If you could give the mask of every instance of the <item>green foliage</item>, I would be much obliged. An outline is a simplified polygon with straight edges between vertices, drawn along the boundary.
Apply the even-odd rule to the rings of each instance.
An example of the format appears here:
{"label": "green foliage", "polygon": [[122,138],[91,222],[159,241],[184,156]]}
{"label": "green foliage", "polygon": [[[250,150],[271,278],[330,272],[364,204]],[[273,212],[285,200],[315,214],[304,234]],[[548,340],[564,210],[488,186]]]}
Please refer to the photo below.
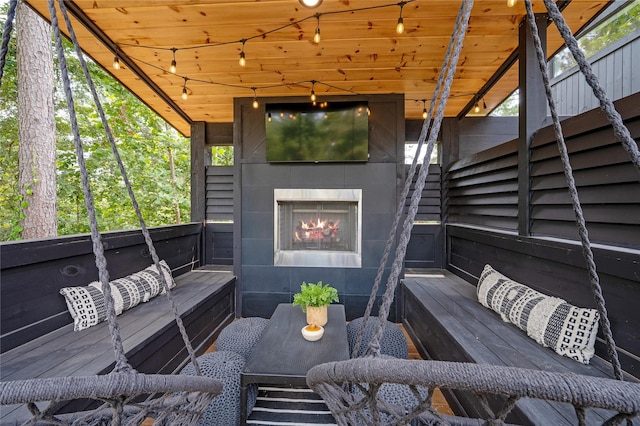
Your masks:
{"label": "green foliage", "polygon": [[[640,0],[633,0],[624,8],[596,27],[578,39],[578,43],[587,58],[594,55],[621,38],[639,29],[640,29]],[[553,75],[556,76],[576,65],[576,61],[566,47],[552,58]]]}
{"label": "green foliage", "polygon": [[233,146],[214,146],[211,150],[211,164],[215,166],[233,166],[233,157],[234,155]]}
{"label": "green foliage", "polygon": [[[182,218],[190,217],[190,143],[99,66],[89,61],[89,68],[135,195],[147,225],[154,226],[178,223],[175,211],[176,204]],[[99,223],[102,231],[139,228],[138,221],[130,201],[95,105],[81,70],[79,60],[68,43],[65,47],[71,77],[76,110]],[[0,168],[0,216],[1,220],[0,241],[19,239],[20,208],[21,200],[18,191],[17,71],[15,61],[15,39],[11,44],[0,91]],[[61,83],[56,82],[55,109],[57,136],[57,184],[58,234],[63,235],[89,232],[89,227],[69,119]],[[175,164],[175,180],[171,174],[170,159]]]}
{"label": "green foliage", "polygon": [[316,284],[303,282],[301,285],[301,291],[293,296],[293,305],[301,306],[303,312],[306,312],[306,306],[319,307],[329,305],[330,303],[339,301],[337,290],[328,284],[323,285],[322,281],[320,281]]}

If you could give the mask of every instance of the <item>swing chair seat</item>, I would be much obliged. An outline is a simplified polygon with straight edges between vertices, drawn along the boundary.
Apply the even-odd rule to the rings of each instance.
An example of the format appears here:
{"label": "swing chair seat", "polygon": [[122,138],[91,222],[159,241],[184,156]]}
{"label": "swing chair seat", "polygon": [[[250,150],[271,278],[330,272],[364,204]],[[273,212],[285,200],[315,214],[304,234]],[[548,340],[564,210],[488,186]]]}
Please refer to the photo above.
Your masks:
{"label": "swing chair seat", "polygon": [[[2,354],[1,382],[30,379],[60,378],[66,380],[71,377],[102,375],[111,372],[114,366],[114,355],[107,323],[103,322],[80,332],[73,332],[73,324],[68,324]],[[123,313],[118,319],[127,357],[131,360],[132,367],[141,372],[150,373],[173,374],[180,370],[186,361],[187,355],[176,328],[174,319],[165,296],[161,295]],[[201,342],[201,352],[209,345],[222,328],[231,322],[234,316],[232,305],[236,277],[229,273],[217,273],[195,270],[176,277],[177,286],[172,292],[181,317],[188,325],[189,334],[201,334],[204,329],[207,335],[193,336],[194,341]],[[3,405],[1,423],[28,416],[27,405]],[[88,400],[69,403],[64,410],[86,411]],[[62,297],[53,293],[51,297]]]}
{"label": "swing chair seat", "polygon": [[[433,360],[493,365],[503,367],[517,367],[556,374],[576,374],[598,378],[613,378],[610,363],[596,355],[591,360],[590,365],[586,365],[555,353],[552,349],[541,346],[516,327],[502,321],[499,315],[481,305],[476,298],[476,287],[446,270],[433,270],[423,275],[405,278],[402,284],[403,304],[405,308],[404,324],[422,355]],[[524,399],[517,402],[509,419],[519,424],[570,424],[576,421],[574,410],[570,405],[530,399]],[[469,392],[443,390],[454,410],[472,417],[486,418],[486,414],[477,396]],[[589,413],[590,418],[598,425],[611,416],[600,409]],[[625,381],[638,383],[638,379],[626,374]]]}

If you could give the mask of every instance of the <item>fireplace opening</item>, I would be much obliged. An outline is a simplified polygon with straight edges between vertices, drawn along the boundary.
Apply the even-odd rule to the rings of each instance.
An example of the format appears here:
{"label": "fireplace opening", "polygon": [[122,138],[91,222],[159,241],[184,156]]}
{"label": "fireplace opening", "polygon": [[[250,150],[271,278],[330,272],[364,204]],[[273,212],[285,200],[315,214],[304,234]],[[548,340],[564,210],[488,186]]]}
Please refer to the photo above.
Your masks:
{"label": "fireplace opening", "polygon": [[275,197],[274,244],[274,265],[279,266],[316,266],[339,267],[360,267],[360,215],[361,191],[341,189],[276,189],[274,193]]}

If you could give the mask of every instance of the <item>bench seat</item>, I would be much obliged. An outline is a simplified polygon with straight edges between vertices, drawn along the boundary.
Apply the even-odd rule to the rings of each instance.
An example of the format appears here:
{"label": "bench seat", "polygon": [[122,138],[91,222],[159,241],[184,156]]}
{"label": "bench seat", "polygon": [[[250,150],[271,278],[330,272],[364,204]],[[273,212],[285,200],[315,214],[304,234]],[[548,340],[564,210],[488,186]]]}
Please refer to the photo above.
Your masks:
{"label": "bench seat", "polygon": [[[116,363],[107,322],[103,322],[80,332],[73,332],[73,324],[69,324],[1,354],[1,381],[25,379],[76,376],[86,376],[109,373]],[[170,374],[178,371],[186,364],[188,356],[166,296],[161,294],[148,302],[142,303],[117,317],[125,352],[131,366],[140,372]],[[200,355],[211,345],[221,330],[235,318],[235,276],[230,272],[200,268],[175,277],[177,286],[171,291],[195,351]],[[2,408],[2,424],[21,416],[27,408],[22,406],[6,407]]]}
{"label": "bench seat", "polygon": [[[499,315],[481,305],[477,300],[476,287],[446,270],[428,270],[424,274],[407,276],[402,283],[403,323],[424,359],[499,365],[555,372],[568,372],[599,377],[612,377],[611,364],[596,355],[589,365],[584,365],[555,353],[552,349],[541,346],[514,325],[503,322]],[[576,424],[574,409],[570,405],[534,400],[524,399],[519,401],[508,420],[520,424]],[[474,417],[484,417],[484,412],[476,396],[468,392],[445,392],[453,410],[459,414]],[[588,418],[589,424],[602,424],[602,412],[591,411]],[[496,397],[495,404],[501,403],[500,398]],[[628,380],[637,380],[628,375]]]}

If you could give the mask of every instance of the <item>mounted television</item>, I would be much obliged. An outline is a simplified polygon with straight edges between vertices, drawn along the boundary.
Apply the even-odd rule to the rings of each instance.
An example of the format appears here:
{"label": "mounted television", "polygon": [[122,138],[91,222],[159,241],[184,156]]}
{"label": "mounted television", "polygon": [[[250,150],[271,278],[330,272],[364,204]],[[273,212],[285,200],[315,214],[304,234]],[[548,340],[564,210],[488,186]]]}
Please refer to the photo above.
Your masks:
{"label": "mounted television", "polygon": [[267,104],[265,120],[266,124],[266,158],[268,162],[348,162],[357,161],[362,162],[368,160],[368,108],[366,102],[338,102],[334,103],[319,103],[315,105],[303,103],[279,104]]}

